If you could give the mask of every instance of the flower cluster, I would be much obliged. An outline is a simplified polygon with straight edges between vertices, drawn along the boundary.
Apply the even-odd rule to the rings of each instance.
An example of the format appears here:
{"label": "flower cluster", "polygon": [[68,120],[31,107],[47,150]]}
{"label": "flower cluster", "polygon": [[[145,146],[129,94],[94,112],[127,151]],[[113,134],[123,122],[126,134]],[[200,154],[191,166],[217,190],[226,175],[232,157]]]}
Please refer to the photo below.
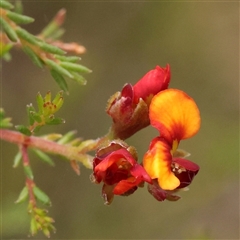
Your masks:
{"label": "flower cluster", "polygon": [[[199,171],[199,166],[185,158],[190,154],[178,148],[180,141],[194,136],[198,131],[200,127],[200,114],[197,106],[193,99],[181,90],[175,89],[168,89],[170,78],[170,68],[168,64],[164,69],[158,66],[154,69],[150,71],[133,86],[131,84],[127,84],[123,87],[122,91],[115,94],[109,99],[106,111],[108,115],[112,118],[112,125],[108,140],[102,143],[102,146],[97,150],[96,155],[93,161],[93,168],[92,181],[96,183],[103,182],[102,195],[107,205],[112,202],[114,195],[121,195],[126,196],[131,194],[136,191],[138,187],[142,187],[146,181],[148,185],[148,190],[151,195],[159,201],[168,200],[175,201],[181,198],[175,193],[181,189],[186,188],[192,181],[194,177]],[[123,141],[150,124],[159,131],[159,136],[155,137],[151,142],[148,150],[144,155],[142,163],[138,163],[136,149]]]}

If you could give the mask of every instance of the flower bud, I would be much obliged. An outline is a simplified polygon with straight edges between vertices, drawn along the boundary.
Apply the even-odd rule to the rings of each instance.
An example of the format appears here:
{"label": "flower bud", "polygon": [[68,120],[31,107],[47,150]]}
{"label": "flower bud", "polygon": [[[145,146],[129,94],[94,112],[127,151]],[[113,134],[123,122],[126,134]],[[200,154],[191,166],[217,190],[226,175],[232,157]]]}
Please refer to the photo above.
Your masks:
{"label": "flower bud", "polygon": [[167,63],[166,68],[161,68],[160,66],[156,66],[155,69],[154,69],[150,71],[146,74],[133,86],[134,98],[134,103],[138,103],[140,98],[141,98],[149,105],[153,96],[159,92],[163,90],[167,89],[170,81],[170,67]]}
{"label": "flower bud", "polygon": [[121,92],[118,92],[109,99],[106,111],[112,118],[113,122],[111,130],[113,134],[114,138],[119,138],[124,140],[143,128],[149,125],[149,116],[148,107],[150,103],[153,96],[159,92],[167,88],[169,83],[170,77],[170,69],[168,64],[165,69],[158,66],[154,69],[150,71],[133,86],[130,84],[125,84]]}

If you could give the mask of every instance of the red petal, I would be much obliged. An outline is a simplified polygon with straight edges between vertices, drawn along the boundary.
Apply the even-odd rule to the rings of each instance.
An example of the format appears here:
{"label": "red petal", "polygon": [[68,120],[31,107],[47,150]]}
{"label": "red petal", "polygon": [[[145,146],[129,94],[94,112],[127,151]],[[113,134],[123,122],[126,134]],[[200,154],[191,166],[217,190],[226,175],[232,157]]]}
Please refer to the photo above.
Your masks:
{"label": "red petal", "polygon": [[[115,187],[113,191],[114,194],[117,195],[121,195],[125,193],[131,189],[135,187],[141,183],[142,181],[142,179],[141,178],[137,178],[137,179],[133,177],[131,177],[125,180],[121,180]],[[137,189],[136,187],[135,191]]]}
{"label": "red petal", "polygon": [[142,178],[142,180],[147,181],[145,182],[151,183],[152,181],[150,177],[147,173],[145,169],[140,165],[139,164],[135,164],[130,170],[131,175],[135,177],[136,178]]}
{"label": "red petal", "polygon": [[124,149],[120,149],[111,153],[95,167],[94,172],[101,171],[106,171],[113,163],[117,163],[119,161],[124,160],[128,162],[129,164],[133,165],[137,162],[136,161],[132,156],[127,150],[123,148]]}
{"label": "red petal", "polygon": [[173,162],[179,164],[179,166],[185,168],[185,171],[183,171],[180,173],[175,172],[176,177],[180,180],[180,184],[178,187],[178,189],[188,187],[186,186],[190,185],[193,180],[195,176],[198,172],[199,170],[199,166],[196,164],[188,160],[180,158],[174,158]]}
{"label": "red petal", "polygon": [[177,163],[181,166],[190,171],[199,171],[200,167],[197,164],[186,159],[180,158],[175,158],[174,157],[173,162]]}

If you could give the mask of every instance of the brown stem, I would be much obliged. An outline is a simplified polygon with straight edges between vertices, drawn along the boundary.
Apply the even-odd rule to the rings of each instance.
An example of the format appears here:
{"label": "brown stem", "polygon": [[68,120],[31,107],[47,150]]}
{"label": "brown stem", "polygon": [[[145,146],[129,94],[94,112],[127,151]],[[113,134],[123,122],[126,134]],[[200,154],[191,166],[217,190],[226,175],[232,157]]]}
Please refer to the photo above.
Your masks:
{"label": "brown stem", "polygon": [[85,160],[87,155],[80,152],[79,151],[77,147],[69,145],[65,145],[61,144],[38,137],[32,136],[27,136],[15,131],[3,129],[0,129],[0,139],[16,144],[25,145],[28,147],[36,148],[45,152],[51,153],[63,156],[67,158],[68,159],[72,160],[74,159],[82,162],[82,159],[85,158]]}
{"label": "brown stem", "polygon": [[[26,185],[28,189],[29,197],[29,202],[34,208],[36,205],[36,200],[33,192],[33,188],[35,185],[34,181],[31,179],[27,177],[26,178]],[[30,166],[30,163],[27,151],[27,145],[23,144],[20,146],[22,154],[23,164],[24,167],[29,166]]]}
{"label": "brown stem", "polygon": [[29,202],[33,208],[34,207],[36,206],[36,199],[33,192],[33,188],[35,185],[34,181],[29,178],[26,178],[26,185],[28,189],[29,197]]}
{"label": "brown stem", "polygon": [[20,148],[21,148],[23,162],[24,167],[25,166],[29,166],[30,164],[27,151],[27,146],[23,144]]}

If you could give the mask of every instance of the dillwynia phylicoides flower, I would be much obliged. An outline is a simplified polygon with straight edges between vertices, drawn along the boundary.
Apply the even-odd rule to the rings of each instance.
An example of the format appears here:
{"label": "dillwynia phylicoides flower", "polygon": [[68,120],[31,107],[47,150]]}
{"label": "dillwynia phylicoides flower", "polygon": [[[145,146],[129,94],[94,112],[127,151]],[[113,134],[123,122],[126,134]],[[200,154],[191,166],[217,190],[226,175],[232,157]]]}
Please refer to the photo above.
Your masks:
{"label": "dillwynia phylicoides flower", "polygon": [[98,150],[95,157],[93,161],[93,173],[91,177],[91,180],[96,183],[100,183],[103,182],[102,193],[102,197],[104,198],[105,204],[109,204],[112,202],[114,195],[122,195],[126,196],[131,194],[137,190],[138,186],[140,186],[145,182],[151,183],[151,179],[144,169],[141,165],[137,163],[137,157],[135,149],[127,146],[124,142],[118,141],[111,141],[106,145]]}
{"label": "dillwynia phylicoides flower", "polygon": [[[107,205],[112,202],[114,195],[129,195],[136,191],[139,186],[143,186],[146,181],[148,184],[148,190],[158,201],[168,200],[175,201],[180,198],[176,193],[180,189],[186,188],[192,181],[194,177],[199,171],[199,166],[184,158],[190,155],[186,152],[178,149],[180,141],[194,136],[198,131],[200,127],[200,114],[197,106],[193,99],[183,92],[177,89],[167,89],[170,81],[170,68],[168,64],[165,68],[157,67],[149,72],[133,86],[127,83],[123,88],[121,92],[118,92],[110,98],[106,111],[112,117],[113,123],[110,131],[112,140],[107,142],[97,150],[93,163],[93,171],[92,178],[93,182],[98,183],[103,182],[102,195]],[[142,165],[137,162],[137,157],[135,148],[128,146],[123,140],[129,137],[149,124],[158,130],[160,135],[154,138],[151,142],[148,150],[144,156]]]}

